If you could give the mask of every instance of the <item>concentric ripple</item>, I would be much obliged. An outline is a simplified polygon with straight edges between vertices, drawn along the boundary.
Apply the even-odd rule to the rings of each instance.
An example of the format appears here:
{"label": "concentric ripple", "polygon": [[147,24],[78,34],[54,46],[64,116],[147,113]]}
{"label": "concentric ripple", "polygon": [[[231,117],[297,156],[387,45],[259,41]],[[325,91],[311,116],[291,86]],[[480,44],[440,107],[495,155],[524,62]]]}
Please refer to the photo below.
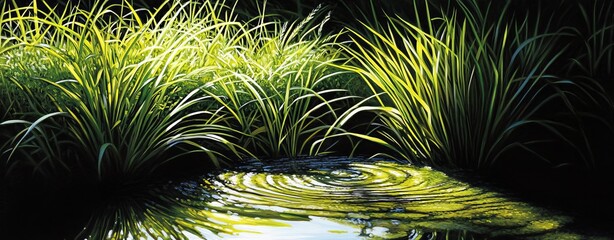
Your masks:
{"label": "concentric ripple", "polygon": [[[456,180],[442,173],[426,167],[418,167],[390,162],[350,163],[345,168],[325,170],[313,170],[303,174],[288,174],[261,172],[227,172],[219,175],[210,181],[212,185],[218,192],[219,204],[226,206],[240,206],[245,208],[269,210],[296,215],[345,219],[351,222],[366,222],[383,224],[390,222],[397,229],[427,228],[433,230],[466,230],[482,234],[497,235],[513,233],[518,234],[532,234],[549,231],[558,228],[568,220],[564,217],[544,216],[544,211],[524,203],[511,201],[500,195]],[[388,233],[392,232],[388,225]]]}
{"label": "concentric ripple", "polygon": [[[180,238],[283,239],[386,239],[393,238],[416,239],[478,239],[494,237],[513,238],[558,238],[559,234],[575,235],[565,231],[563,227],[571,219],[521,202],[512,200],[501,194],[468,184],[426,167],[419,167],[387,161],[341,161],[334,163],[334,159],[307,160],[295,166],[283,161],[273,164],[254,163],[232,171],[228,171],[198,180],[166,185],[153,193],[161,200],[154,203],[147,203],[148,208],[141,217],[136,217],[120,226],[101,232],[121,234],[136,238],[143,236]],[[98,226],[94,229],[106,229]],[[105,223],[112,221],[100,220]]]}

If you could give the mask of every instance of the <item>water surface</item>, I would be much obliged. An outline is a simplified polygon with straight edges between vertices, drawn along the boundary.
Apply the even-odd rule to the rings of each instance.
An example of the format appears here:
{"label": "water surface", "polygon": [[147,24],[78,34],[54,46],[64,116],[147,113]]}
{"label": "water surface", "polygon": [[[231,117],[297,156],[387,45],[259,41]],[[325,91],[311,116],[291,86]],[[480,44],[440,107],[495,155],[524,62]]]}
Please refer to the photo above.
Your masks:
{"label": "water surface", "polygon": [[280,160],[269,162],[251,162],[232,170],[179,182],[170,182],[162,186],[153,187],[146,197],[130,198],[105,207],[95,214],[81,235],[91,239],[106,238],[156,239],[160,238],[189,239],[540,239],[583,239],[587,238],[564,228],[572,221],[570,217],[509,198],[502,194],[457,180],[441,172],[425,167],[419,167],[397,162],[355,159],[324,158],[326,159]]}

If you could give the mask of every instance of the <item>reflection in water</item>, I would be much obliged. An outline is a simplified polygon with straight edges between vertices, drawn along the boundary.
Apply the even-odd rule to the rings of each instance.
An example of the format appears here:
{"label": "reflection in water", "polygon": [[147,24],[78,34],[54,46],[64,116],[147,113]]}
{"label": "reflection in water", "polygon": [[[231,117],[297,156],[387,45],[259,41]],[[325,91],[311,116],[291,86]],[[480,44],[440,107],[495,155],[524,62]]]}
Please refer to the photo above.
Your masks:
{"label": "reflection in water", "polygon": [[423,167],[417,167],[385,161],[366,161],[350,163],[346,160],[323,159],[319,160],[305,160],[288,167],[288,160],[269,164],[253,163],[234,170],[196,180],[169,184],[155,188],[142,198],[134,198],[109,205],[93,217],[80,236],[90,239],[111,238],[159,239],[218,239],[222,238],[241,239],[265,238],[270,239],[461,239],[508,238],[573,238],[577,236],[561,229],[570,219],[524,203],[510,200],[499,194],[458,181],[440,172]]}

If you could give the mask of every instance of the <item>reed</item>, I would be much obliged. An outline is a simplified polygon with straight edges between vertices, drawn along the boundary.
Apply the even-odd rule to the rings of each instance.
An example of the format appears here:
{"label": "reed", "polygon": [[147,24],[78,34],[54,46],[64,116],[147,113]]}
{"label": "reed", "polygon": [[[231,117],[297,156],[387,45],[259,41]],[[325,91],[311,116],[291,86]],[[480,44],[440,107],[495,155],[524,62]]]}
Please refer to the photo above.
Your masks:
{"label": "reed", "polygon": [[[342,133],[381,144],[390,152],[375,154],[398,157],[414,162],[435,166],[460,167],[478,169],[491,169],[509,151],[527,151],[552,165],[562,164],[542,156],[538,150],[539,144],[554,139],[575,147],[563,132],[570,129],[570,125],[542,116],[554,104],[562,104],[564,111],[573,113],[574,107],[570,100],[576,92],[583,91],[582,86],[550,74],[552,65],[564,50],[555,48],[562,33],[557,29],[540,28],[539,20],[535,23],[525,20],[506,22],[507,13],[481,9],[477,1],[461,1],[456,9],[440,12],[432,11],[426,3],[423,7],[414,6],[417,22],[410,22],[399,17],[388,16],[385,22],[350,30],[353,47],[343,47],[353,60],[351,64],[340,67],[361,75],[373,93],[373,98],[379,103],[374,106],[364,103],[345,112],[337,122],[336,126],[342,128],[345,123],[361,112],[373,112],[378,115],[371,133]],[[523,132],[530,128],[536,127],[549,134],[543,138]]]}
{"label": "reed", "polygon": [[233,117],[233,124],[238,132],[243,133],[239,144],[261,158],[295,157],[327,152],[327,148],[317,152],[312,152],[309,147],[322,136],[325,130],[334,120],[339,109],[334,103],[350,99],[345,90],[332,87],[344,84],[339,76],[344,73],[333,67],[333,63],[342,61],[335,39],[339,34],[329,36],[323,35],[322,30],[329,17],[321,15],[320,9],[316,7],[306,18],[292,22],[283,22],[279,20],[265,22],[266,18],[263,12],[259,18],[253,19],[254,24],[246,23],[241,30],[243,38],[240,45],[232,52],[220,56],[214,71],[216,80],[206,85],[206,90],[229,115]]}
{"label": "reed", "polygon": [[62,175],[96,176],[96,181],[102,181],[152,175],[162,166],[190,156],[202,156],[216,166],[246,157],[292,157],[327,153],[335,143],[329,142],[316,153],[309,148],[336,118],[344,101],[351,99],[343,89],[333,87],[348,84],[341,75],[345,73],[332,65],[343,61],[336,39],[340,34],[324,35],[322,29],[329,18],[317,8],[304,19],[291,22],[275,20],[264,13],[250,21],[238,22],[233,8],[222,1],[189,2],[167,1],[156,11],[135,8],[127,2],[116,4],[100,2],[83,10],[77,6],[67,6],[60,12],[40,1],[26,7],[17,7],[2,14],[4,30],[1,34],[16,45],[3,51],[2,58],[11,60],[3,65],[1,81],[15,91],[7,94],[12,102],[25,102],[24,106],[7,105],[12,113],[0,124],[5,128],[17,129],[3,148],[3,162],[8,172],[30,171],[45,178]]}
{"label": "reed", "polygon": [[[14,41],[36,52],[55,60],[48,66],[53,70],[44,75],[35,70],[23,69],[22,73],[32,73],[34,76],[9,76],[10,82],[19,88],[30,107],[50,103],[54,108],[33,108],[30,114],[37,117],[32,121],[21,118],[4,121],[1,126],[17,125],[26,127],[12,138],[5,162],[8,173],[18,168],[27,168],[44,177],[51,177],[69,173],[93,176],[99,181],[131,178],[151,174],[167,162],[181,159],[185,154],[202,153],[216,166],[230,157],[229,152],[240,153],[231,141],[233,131],[222,124],[226,116],[217,113],[217,109],[193,109],[208,98],[197,88],[187,89],[194,80],[194,73],[206,66],[193,64],[200,59],[192,53],[200,48],[199,43],[206,41],[202,34],[211,35],[234,23],[224,14],[226,10],[221,2],[190,3],[167,2],[170,11],[166,13],[133,8],[128,2],[117,5],[100,2],[87,11],[69,7],[62,12],[53,11],[43,12],[36,4],[3,13],[5,26],[17,26],[21,31],[9,36]],[[40,92],[39,84],[54,91]],[[179,151],[180,154],[168,155],[169,151]],[[68,72],[68,78],[58,72]]]}
{"label": "reed", "polygon": [[586,4],[578,3],[576,7],[579,9],[581,16],[579,26],[570,27],[570,30],[577,39],[581,39],[582,43],[575,53],[570,69],[578,71],[589,77],[598,78],[603,78],[614,75],[614,43],[610,40],[614,39],[614,3],[606,1],[596,1],[591,4]]}

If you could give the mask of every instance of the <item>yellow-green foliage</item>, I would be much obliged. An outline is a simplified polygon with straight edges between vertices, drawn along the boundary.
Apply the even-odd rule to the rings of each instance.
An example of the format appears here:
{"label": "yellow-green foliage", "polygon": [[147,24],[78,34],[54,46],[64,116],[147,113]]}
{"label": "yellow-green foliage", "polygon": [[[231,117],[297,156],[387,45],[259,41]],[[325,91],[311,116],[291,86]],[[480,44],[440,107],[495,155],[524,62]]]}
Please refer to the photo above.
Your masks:
{"label": "yellow-green foliage", "polygon": [[[10,103],[19,102],[26,105],[5,104],[10,113],[2,126],[26,126],[23,130],[15,133],[3,154],[3,164],[7,172],[22,168],[47,176],[68,172],[82,171],[99,179],[149,174],[164,163],[190,153],[203,152],[217,166],[224,160],[254,155],[246,147],[268,148],[250,144],[264,133],[270,146],[286,144],[283,139],[290,139],[285,131],[295,132],[291,144],[283,149],[292,149],[306,132],[315,137],[311,128],[323,128],[322,121],[316,119],[330,111],[316,105],[327,105],[326,100],[310,89],[330,75],[329,63],[338,59],[339,49],[333,48],[333,37],[322,37],[321,30],[325,21],[315,25],[316,11],[302,22],[288,23],[278,21],[264,22],[264,15],[247,22],[235,21],[234,9],[219,1],[190,2],[166,1],[167,12],[136,9],[127,2],[115,5],[100,0],[88,11],[69,5],[61,11],[43,10],[44,1],[3,12],[1,20],[2,30],[1,83],[4,89],[14,87],[17,91],[4,92]],[[307,147],[296,150],[265,150],[271,154],[305,154]],[[285,109],[280,117],[270,118],[263,115],[283,105]],[[250,104],[262,100],[274,102],[276,107]],[[240,96],[238,105],[230,106],[225,99]],[[298,117],[309,123],[288,127]],[[324,109],[319,115],[309,116],[309,110]],[[226,92],[228,84],[239,86],[232,92]],[[280,125],[277,129],[265,127],[261,124]],[[252,87],[258,88],[258,95],[248,91]],[[165,154],[170,150],[175,151],[171,157]],[[302,97],[307,92],[314,97]],[[38,149],[30,154],[28,149]],[[250,86],[238,82],[254,84]]]}
{"label": "yellow-green foliage", "polygon": [[546,111],[552,102],[567,107],[561,111],[570,114],[576,113],[570,99],[578,96],[573,92],[582,92],[582,86],[550,74],[551,65],[563,52],[555,47],[562,33],[557,29],[547,29],[539,33],[540,26],[532,26],[527,19],[507,22],[505,9],[501,12],[482,11],[476,1],[461,2],[458,10],[438,13],[414,6],[417,17],[428,21],[412,23],[399,17],[388,17],[385,23],[378,23],[374,26],[364,25],[362,30],[351,30],[351,37],[355,46],[345,48],[354,61],[350,64],[339,66],[361,75],[370,88],[379,104],[375,107],[365,104],[349,109],[338,122],[341,127],[356,114],[364,111],[373,112],[379,116],[370,135],[351,133],[345,134],[380,143],[390,149],[394,156],[431,165],[466,167],[480,169],[490,169],[508,150],[536,152],[529,146],[550,139],[515,138],[517,132],[529,127],[537,127],[563,142],[569,141],[560,131],[571,127],[538,114]]}

